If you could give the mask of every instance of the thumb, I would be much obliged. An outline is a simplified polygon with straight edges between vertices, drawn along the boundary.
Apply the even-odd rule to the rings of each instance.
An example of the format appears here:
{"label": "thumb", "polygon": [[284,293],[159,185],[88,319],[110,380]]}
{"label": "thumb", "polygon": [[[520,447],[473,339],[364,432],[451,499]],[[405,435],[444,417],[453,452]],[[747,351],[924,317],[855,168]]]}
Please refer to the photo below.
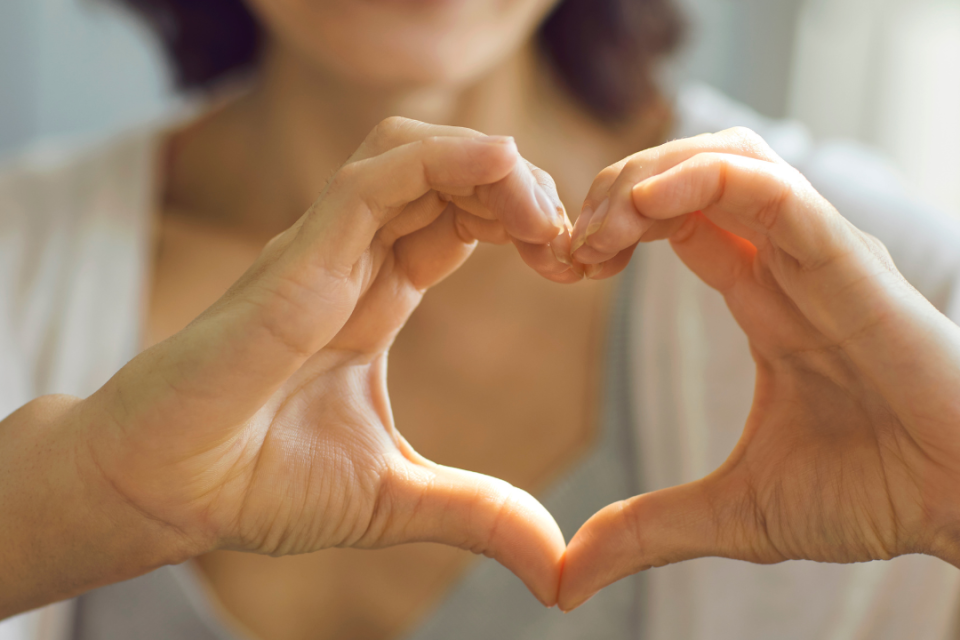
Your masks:
{"label": "thumb", "polygon": [[496,478],[434,464],[422,459],[414,462],[405,459],[395,467],[384,485],[371,529],[376,538],[367,542],[372,546],[386,546],[411,542],[435,542],[457,547],[492,558],[517,575],[540,602],[547,606],[555,606],[565,542],[558,525],[544,506],[528,493]]}
{"label": "thumb", "polygon": [[564,561],[558,600],[561,610],[569,611],[581,605],[603,588],[627,576],[652,568],[705,556],[724,555],[720,550],[717,502],[709,480],[700,481],[638,496],[609,505],[594,515],[581,527],[568,546]]}

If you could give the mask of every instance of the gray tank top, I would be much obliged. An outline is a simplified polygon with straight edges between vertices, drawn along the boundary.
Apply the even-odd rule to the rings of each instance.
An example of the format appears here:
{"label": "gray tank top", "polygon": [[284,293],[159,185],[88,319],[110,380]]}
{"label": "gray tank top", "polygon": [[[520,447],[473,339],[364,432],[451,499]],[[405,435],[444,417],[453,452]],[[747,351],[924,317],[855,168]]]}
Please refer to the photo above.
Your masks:
{"label": "gray tank top", "polygon": [[[566,639],[621,640],[638,638],[643,581],[639,575],[608,587],[576,611],[566,615],[540,605],[515,576],[494,561],[485,559],[478,562],[413,632],[400,640],[501,640]],[[220,615],[189,564],[162,568],[138,578],[89,592],[76,600],[73,640],[240,640],[247,636]],[[600,433],[593,451],[540,498],[559,523],[567,541],[591,515],[609,503],[639,494],[629,390],[635,386],[629,378],[627,355],[628,302],[622,292],[631,290],[625,280],[616,299],[607,340]]]}

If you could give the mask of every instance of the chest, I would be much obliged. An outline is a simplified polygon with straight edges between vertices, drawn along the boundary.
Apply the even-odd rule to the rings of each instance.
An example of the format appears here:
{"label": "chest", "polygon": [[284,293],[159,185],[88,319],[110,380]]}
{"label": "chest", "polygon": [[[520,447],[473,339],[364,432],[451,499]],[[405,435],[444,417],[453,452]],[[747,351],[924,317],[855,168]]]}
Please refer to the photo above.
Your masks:
{"label": "chest", "polygon": [[541,279],[523,265],[511,247],[482,246],[460,271],[427,295],[391,349],[389,386],[398,427],[419,451],[437,462],[496,476],[532,492],[540,491],[588,447],[596,425],[597,374],[605,327],[608,285],[587,282],[574,286],[557,285]]}

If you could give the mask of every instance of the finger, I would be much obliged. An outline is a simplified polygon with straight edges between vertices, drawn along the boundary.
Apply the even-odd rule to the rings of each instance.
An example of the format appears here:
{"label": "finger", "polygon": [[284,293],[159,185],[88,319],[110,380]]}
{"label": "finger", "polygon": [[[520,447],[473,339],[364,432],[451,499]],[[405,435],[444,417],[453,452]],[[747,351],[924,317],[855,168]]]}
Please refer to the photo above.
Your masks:
{"label": "finger", "polygon": [[[602,173],[592,187],[587,199],[592,204],[590,217],[582,222],[579,220],[574,232],[574,246],[578,248],[585,244],[604,254],[614,254],[640,240],[654,223],[640,214],[633,205],[631,192],[634,186],[643,181],[703,153],[722,153],[735,154],[778,165],[786,165],[760,136],[747,129],[737,128],[671,142],[633,155]],[[577,259],[581,259],[580,252],[575,252]],[[610,173],[616,173],[612,181]]]}
{"label": "finger", "polygon": [[[497,219],[504,223],[508,233],[525,242],[542,244],[548,242],[565,228],[566,215],[557,193],[553,178],[527,161],[516,164],[510,176],[500,183],[464,193],[459,191],[448,194],[460,208],[480,217],[491,220]],[[484,138],[484,134],[468,128],[434,125],[400,117],[384,119],[370,134],[350,161],[361,160],[379,155],[403,145],[435,137],[462,138]],[[537,208],[545,217],[525,215],[531,206]]]}
{"label": "finger", "polygon": [[559,195],[555,181],[550,174],[529,162],[525,161],[542,193],[546,196],[546,203],[541,203],[542,207],[552,207],[556,215],[555,222],[560,226],[560,233],[551,240],[551,248],[558,261],[569,266],[572,265],[572,230],[573,226]]}
{"label": "finger", "polygon": [[575,254],[581,248],[586,240],[586,231],[595,212],[600,205],[605,202],[609,191],[624,167],[631,158],[627,158],[602,170],[594,180],[583,203],[580,214],[575,222],[572,235],[573,240],[572,249]]}
{"label": "finger", "polygon": [[484,243],[500,245],[511,243],[511,238],[500,221],[483,219],[462,210],[451,203],[456,212],[456,224],[462,238],[466,241],[471,239]]}
{"label": "finger", "polygon": [[376,279],[358,301],[350,320],[329,344],[330,348],[345,352],[371,354],[387,349],[421,299],[426,290],[442,281],[465,262],[476,248],[477,240],[465,233],[457,222],[458,217],[456,207],[447,202],[446,210],[429,225],[397,240],[392,255],[396,261],[395,268],[381,269]]}
{"label": "finger", "polygon": [[431,124],[399,116],[392,116],[381,121],[367,136],[348,162],[364,159],[380,155],[394,148],[431,137],[452,137],[471,138],[486,137],[483,133],[469,128]]}
{"label": "finger", "polygon": [[584,209],[595,210],[607,197],[611,189],[620,177],[629,184],[633,180],[642,180],[662,172],[696,155],[706,152],[727,152],[779,163],[784,162],[757,133],[742,127],[736,127],[716,133],[704,134],[684,139],[670,141],[659,146],[642,150],[609,166],[599,173],[590,188],[584,202]]}
{"label": "finger", "polygon": [[[475,185],[494,182],[506,176],[520,159],[512,139],[433,138],[402,146],[369,160],[348,164],[338,172],[320,199],[298,223],[272,241],[252,268],[219,301],[153,357],[145,355],[136,366],[148,367],[144,379],[160,379],[151,394],[163,396],[144,401],[142,406],[170,405],[171,416],[194,412],[197,421],[209,420],[218,424],[248,417],[308,358],[338,333],[351,316],[359,291],[350,296],[333,295],[347,286],[358,286],[349,276],[381,227],[398,206],[414,201],[435,188],[472,189]],[[191,388],[194,400],[187,405],[176,388]]]}
{"label": "finger", "polygon": [[404,460],[390,477],[379,503],[378,523],[374,528],[378,534],[377,546],[420,541],[436,542],[457,547],[493,558],[520,578],[541,603],[552,607],[556,602],[561,560],[566,545],[561,531],[550,513],[533,497],[501,480],[482,475],[423,462],[417,463]]}
{"label": "finger", "polygon": [[431,191],[472,193],[477,186],[496,182],[509,175],[520,158],[512,138],[429,138],[397,147],[378,156],[347,164],[338,171],[317,203],[306,216],[300,236],[301,254],[312,256],[325,267],[340,269],[351,266],[369,246],[374,234],[406,205],[417,200]]}
{"label": "finger", "polygon": [[649,219],[664,220],[683,216],[693,211],[702,211],[713,221],[726,230],[745,237],[756,245],[760,240],[766,240],[798,261],[803,268],[811,268],[824,263],[849,249],[851,239],[848,226],[830,204],[820,197],[800,174],[790,167],[735,155],[706,153],[701,154],[635,186],[632,193],[633,203],[640,215]]}
{"label": "finger", "polygon": [[[728,302],[741,325],[756,338],[749,328],[751,303],[763,300],[783,318],[791,317],[840,345],[851,355],[852,337],[866,335],[864,330],[877,325],[892,290],[915,296],[915,290],[906,283],[884,252],[838,213],[798,172],[788,166],[771,164],[737,156],[704,153],[638,185],[633,192],[637,208],[650,218],[665,219],[683,216],[689,210],[702,210],[705,216],[723,230],[746,240],[764,257],[763,268],[753,270],[759,287],[746,287]],[[776,283],[782,294],[758,296],[764,284]],[[793,344],[767,344],[769,349],[789,349]],[[876,352],[875,344],[863,351],[867,359]],[[698,267],[692,254],[690,264],[702,274],[705,266]]]}
{"label": "finger", "polygon": [[616,257],[620,252],[613,253],[600,251],[588,246],[583,246],[576,252],[577,258],[577,262],[584,265],[600,265]]}
{"label": "finger", "polygon": [[560,610],[569,611],[581,605],[601,589],[623,578],[645,570],[695,558],[717,554],[718,531],[711,502],[712,498],[702,481],[639,496],[612,504],[598,512],[585,523],[570,542],[565,553],[558,600]]}
{"label": "finger", "polygon": [[650,243],[670,238],[681,228],[687,219],[683,217],[665,221],[655,221],[654,225],[644,234],[640,242],[643,243]]}
{"label": "finger", "polygon": [[[262,355],[246,360],[260,362],[264,368],[277,358],[288,368],[290,353],[302,360],[330,341],[351,315],[353,308],[331,305],[329,293],[345,286],[369,286],[371,282],[344,277],[352,274],[383,224],[409,203],[415,203],[411,216],[397,223],[402,227],[415,218],[418,224],[429,224],[432,217],[439,216],[445,206],[436,198],[425,197],[430,191],[471,190],[477,185],[499,181],[510,173],[519,160],[515,144],[508,138],[429,138],[398,147],[378,156],[346,165],[340,170],[316,204],[301,221],[280,239],[287,246],[276,262],[267,268],[257,283],[258,325],[269,329],[255,333],[262,339],[249,343],[249,347]],[[370,265],[360,265],[361,270],[375,271]],[[462,248],[447,246],[454,252],[462,252]]]}
{"label": "finger", "polygon": [[723,293],[727,293],[744,275],[749,275],[756,253],[756,248],[744,239],[722,229],[709,220],[702,213],[696,212],[680,219],[682,224],[670,237],[671,246],[683,263],[709,286]]}
{"label": "finger", "polygon": [[625,249],[612,258],[599,264],[584,264],[583,267],[585,277],[592,280],[603,280],[617,275],[623,271],[628,265],[638,245],[636,244]]}
{"label": "finger", "polygon": [[536,245],[513,240],[519,254],[525,263],[544,277],[557,283],[568,284],[578,282],[583,279],[583,271],[582,266],[572,262],[569,258],[569,236],[564,235],[547,245]]}
{"label": "finger", "polygon": [[[608,167],[599,173],[591,187],[571,233],[572,238],[571,256],[576,255],[575,262],[584,265],[586,278],[595,279],[604,279],[622,271],[625,267],[633,253],[636,245],[629,245],[626,249],[620,248],[614,251],[603,251],[585,245],[587,230],[591,229],[592,219],[605,216],[605,209],[609,204],[605,196],[630,158],[628,158]],[[608,267],[604,264],[609,262],[613,262]],[[625,251],[625,256],[620,254]]]}
{"label": "finger", "polygon": [[495,183],[479,186],[470,194],[453,194],[451,198],[458,207],[481,218],[499,220],[513,238],[531,244],[547,244],[559,234],[569,231],[570,226],[564,208],[557,194],[553,180],[549,175],[525,161],[517,163],[511,173],[502,180]]}
{"label": "finger", "polygon": [[414,233],[401,238],[394,246],[398,264],[414,288],[421,292],[437,284],[462,265],[476,247],[477,240],[471,236],[466,235],[457,221],[458,217],[454,207],[450,205],[437,220],[428,226]]}
{"label": "finger", "polygon": [[[387,348],[426,290],[442,281],[462,265],[474,251],[479,235],[498,241],[510,239],[499,222],[484,220],[461,211],[452,203],[447,203],[444,212],[427,226],[400,238],[393,245],[397,268],[382,270],[376,280],[359,300],[350,323],[339,332],[330,346],[340,350],[358,353],[371,353]],[[514,241],[527,264],[547,279],[562,283],[572,283],[582,279],[582,274],[574,267],[558,261],[550,245],[529,245]],[[388,315],[376,310],[392,309]]]}
{"label": "finger", "polygon": [[[422,291],[437,284],[462,265],[472,252],[477,241],[491,240],[496,243],[513,241],[526,264],[548,279],[565,284],[582,280],[582,273],[564,256],[569,254],[569,236],[559,236],[551,243],[544,245],[532,245],[511,238],[501,223],[478,218],[460,210],[451,202],[442,215],[427,227],[400,239],[394,247],[398,262],[414,287]],[[563,242],[567,242],[566,247],[554,248]]]}

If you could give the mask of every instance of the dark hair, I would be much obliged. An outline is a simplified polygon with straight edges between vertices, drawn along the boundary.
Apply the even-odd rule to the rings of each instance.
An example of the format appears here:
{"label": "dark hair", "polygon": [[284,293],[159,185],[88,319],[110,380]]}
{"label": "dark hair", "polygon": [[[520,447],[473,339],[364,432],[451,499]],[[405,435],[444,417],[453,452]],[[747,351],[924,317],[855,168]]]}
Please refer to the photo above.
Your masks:
{"label": "dark hair", "polygon": [[[563,0],[542,24],[539,37],[543,48],[574,95],[599,118],[609,120],[624,119],[656,95],[654,69],[656,61],[676,48],[683,30],[682,21],[672,0]],[[241,0],[115,0],[139,13],[158,36],[172,64],[177,87],[188,90],[205,88],[227,75],[248,69],[256,63],[262,38],[260,26]]]}

